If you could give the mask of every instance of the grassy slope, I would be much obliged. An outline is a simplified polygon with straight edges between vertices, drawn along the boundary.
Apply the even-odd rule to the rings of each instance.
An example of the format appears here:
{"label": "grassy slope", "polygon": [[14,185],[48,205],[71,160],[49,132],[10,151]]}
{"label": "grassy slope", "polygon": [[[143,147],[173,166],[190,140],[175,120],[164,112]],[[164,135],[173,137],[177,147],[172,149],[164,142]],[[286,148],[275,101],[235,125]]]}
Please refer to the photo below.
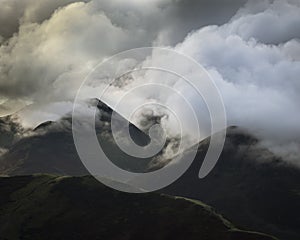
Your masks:
{"label": "grassy slope", "polygon": [[212,208],[198,201],[156,194],[128,194],[112,190],[99,183],[91,177],[60,177],[48,175],[38,175],[34,176],[24,176],[4,178],[0,178],[0,239],[106,239],[199,239],[203,240],[207,239],[225,240],[230,239],[235,240],[239,239],[248,240],[263,240],[274,239],[268,236],[256,233],[240,231],[221,216],[215,213]]}

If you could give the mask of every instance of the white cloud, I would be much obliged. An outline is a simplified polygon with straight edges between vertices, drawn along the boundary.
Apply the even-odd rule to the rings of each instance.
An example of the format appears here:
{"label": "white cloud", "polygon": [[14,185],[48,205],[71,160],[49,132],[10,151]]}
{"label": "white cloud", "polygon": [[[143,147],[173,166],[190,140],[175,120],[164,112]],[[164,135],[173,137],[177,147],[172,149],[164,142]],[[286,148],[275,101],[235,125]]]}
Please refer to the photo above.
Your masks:
{"label": "white cloud", "polygon": [[[55,118],[69,107],[68,101],[72,100],[82,80],[95,64],[106,57],[126,49],[155,44],[171,44],[189,31],[202,25],[196,14],[188,17],[192,6],[181,1],[124,1],[94,0],[87,2],[70,1],[2,0],[0,12],[0,43],[0,97],[31,101],[41,105],[51,102],[62,102],[61,106],[53,105],[58,111],[50,107],[51,118]],[[207,68],[215,80],[223,96],[227,110],[229,123],[249,128],[266,138],[280,141],[299,142],[300,130],[300,111],[299,107],[300,77],[300,5],[298,0],[278,0],[274,1],[250,2],[243,8],[227,23],[219,26],[211,25],[192,32],[175,49],[193,57]],[[175,6],[181,6],[185,11],[180,12]],[[196,106],[199,100],[191,96]],[[292,149],[298,149],[293,145]]]}
{"label": "white cloud", "polygon": [[[253,13],[249,12],[245,15],[246,10],[241,10],[229,23],[221,26],[209,26],[201,29],[189,35],[184,42],[178,45],[175,49],[193,57],[207,68],[212,75],[223,96],[228,116],[229,124],[242,126],[252,130],[259,136],[278,145],[294,143],[290,150],[297,151],[297,157],[300,152],[300,109],[299,105],[300,99],[299,93],[300,89],[300,63],[299,58],[300,42],[292,37],[299,37],[300,15],[300,6],[292,6],[284,1],[276,1],[272,4],[268,4],[266,9]],[[272,42],[282,42],[278,45],[266,44]]]}

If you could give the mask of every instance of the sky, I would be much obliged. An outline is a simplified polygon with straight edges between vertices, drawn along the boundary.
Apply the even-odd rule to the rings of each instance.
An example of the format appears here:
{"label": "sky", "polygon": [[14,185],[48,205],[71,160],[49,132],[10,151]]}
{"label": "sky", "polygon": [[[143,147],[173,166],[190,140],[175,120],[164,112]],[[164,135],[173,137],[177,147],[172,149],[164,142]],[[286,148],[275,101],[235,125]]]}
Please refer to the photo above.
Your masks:
{"label": "sky", "polygon": [[[256,1],[232,0],[219,1],[215,0],[157,0],[149,1],[127,0],[95,0],[85,1],[63,0],[0,0],[0,114],[5,115],[27,107],[19,113],[25,126],[34,126],[43,121],[56,119],[70,111],[76,93],[85,76],[102,60],[120,52],[133,48],[153,46],[170,48],[191,57],[204,66],[212,77],[223,98],[229,125],[237,125],[248,129],[263,140],[263,144],[276,153],[294,162],[298,161],[300,150],[300,79],[300,2],[295,0]],[[115,94],[129,86],[133,86],[141,80],[137,78],[131,82],[115,88]],[[198,108],[202,107],[201,100],[183,91]],[[177,100],[172,98],[172,104],[177,105]],[[157,83],[162,78],[157,76]],[[170,104],[170,99],[165,100]]]}

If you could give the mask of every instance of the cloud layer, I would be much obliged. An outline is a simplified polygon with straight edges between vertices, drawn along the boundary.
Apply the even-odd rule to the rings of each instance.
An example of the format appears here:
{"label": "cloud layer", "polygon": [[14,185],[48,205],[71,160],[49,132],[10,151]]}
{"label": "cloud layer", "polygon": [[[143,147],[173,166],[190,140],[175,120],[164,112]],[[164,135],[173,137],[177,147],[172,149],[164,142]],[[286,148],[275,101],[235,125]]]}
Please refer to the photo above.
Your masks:
{"label": "cloud layer", "polygon": [[280,148],[284,149],[289,142],[289,151],[285,151],[284,156],[288,152],[298,152],[294,156],[294,161],[298,161],[300,149],[300,109],[299,105],[300,99],[299,93],[300,89],[300,64],[299,60],[300,46],[300,4],[292,4],[285,1],[276,1],[270,4],[266,2],[252,5],[248,4],[235,15],[230,22],[221,26],[208,26],[189,35],[181,44],[177,45],[175,49],[193,57],[207,68],[216,82],[224,99],[228,117],[229,124],[242,126],[252,130],[265,140],[265,145],[272,146],[271,142],[277,142],[277,153],[281,152]]}
{"label": "cloud layer", "polygon": [[[51,99],[72,98],[75,93],[71,91],[77,88],[83,78],[97,62],[108,56],[131,48],[161,44],[165,45],[177,43],[183,39],[189,31],[200,27],[207,23],[219,23],[228,19],[238,7],[237,0],[233,0],[232,7],[216,18],[200,17],[196,13],[188,17],[187,12],[194,8],[185,1],[158,0],[147,2],[133,0],[124,2],[124,1],[95,0],[83,2],[74,0],[52,1],[48,0],[44,1],[30,0],[21,1],[13,0],[2,0],[0,13],[1,19],[0,38],[2,42],[0,49],[0,97],[5,98],[23,98],[34,101],[47,102]],[[220,12],[225,3],[217,7],[214,1],[200,1],[205,8],[215,8],[215,11]],[[200,12],[206,12],[199,6]]]}
{"label": "cloud layer", "polygon": [[[242,126],[250,129],[264,140],[264,144],[279,154],[286,156],[288,151],[292,160],[298,159],[300,136],[300,95],[300,5],[298,0],[250,1],[243,7],[244,1],[206,1],[183,1],[159,0],[148,2],[134,0],[126,1],[93,0],[82,2],[67,0],[59,1],[15,0],[2,0],[0,14],[0,102],[15,100],[34,103],[23,115],[29,123],[56,118],[70,110],[71,103],[82,80],[99,61],[121,51],[142,46],[170,46],[176,50],[192,57],[205,66],[215,81],[224,99],[229,124]],[[202,108],[200,101],[190,96],[192,100]],[[131,87],[136,83],[130,82]],[[176,104],[176,99],[171,101]]]}

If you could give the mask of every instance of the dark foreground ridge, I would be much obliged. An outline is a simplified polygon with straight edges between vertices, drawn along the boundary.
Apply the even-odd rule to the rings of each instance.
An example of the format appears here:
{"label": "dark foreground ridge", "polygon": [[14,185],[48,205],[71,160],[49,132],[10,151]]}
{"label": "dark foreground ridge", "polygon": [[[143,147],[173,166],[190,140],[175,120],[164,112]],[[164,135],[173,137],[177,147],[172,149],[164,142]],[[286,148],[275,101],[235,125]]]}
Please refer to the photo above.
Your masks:
{"label": "dark foreground ridge", "polygon": [[194,201],[182,198],[167,196],[154,193],[148,194],[131,194],[119,192],[104,186],[91,177],[68,177],[48,175],[36,175],[32,176],[4,177],[0,178],[0,239],[28,239],[32,240],[39,239],[119,239],[165,239],[186,239],[217,240],[274,240],[274,238],[263,234],[238,230],[220,215],[216,214],[212,208],[198,201]]}

